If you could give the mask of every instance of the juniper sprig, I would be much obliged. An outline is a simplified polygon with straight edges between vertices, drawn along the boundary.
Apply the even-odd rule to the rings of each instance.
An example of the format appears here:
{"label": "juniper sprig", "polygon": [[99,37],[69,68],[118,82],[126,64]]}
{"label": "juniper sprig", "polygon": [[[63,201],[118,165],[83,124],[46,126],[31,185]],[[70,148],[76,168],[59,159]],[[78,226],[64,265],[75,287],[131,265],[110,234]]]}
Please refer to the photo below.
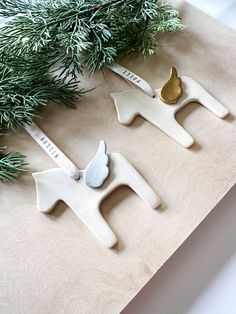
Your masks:
{"label": "juniper sprig", "polygon": [[64,78],[53,77],[53,78],[48,77],[48,66],[43,67],[40,63],[40,67],[32,61],[25,60],[20,57],[15,57],[13,61],[8,60],[8,63],[0,62],[0,133],[3,133],[9,130],[15,131],[18,127],[23,127],[27,124],[30,124],[33,118],[38,115],[45,106],[49,100],[57,103],[61,103],[72,106],[76,98],[82,94],[84,90],[79,90],[77,84],[79,83],[72,79],[68,81]]}
{"label": "juniper sprig", "polygon": [[[84,91],[78,88],[78,83],[75,79],[67,80],[61,77],[51,77],[48,75],[49,71],[49,64],[41,62],[40,58],[25,59],[19,56],[10,56],[0,63],[0,135],[10,131],[15,131],[19,128],[31,123],[34,117],[39,115],[41,111],[46,105],[49,100],[66,105],[73,106],[76,98],[82,95]],[[3,147],[0,147],[0,181],[6,182],[15,181],[20,173],[24,170],[23,166],[25,166],[23,154],[17,153],[5,153]]]}
{"label": "juniper sprig", "polygon": [[6,16],[11,18],[7,25],[2,28],[0,35],[0,52],[21,55],[35,53],[41,53],[47,61],[49,53],[51,65],[55,64],[59,59],[62,63],[65,71],[71,68],[80,72],[86,67],[92,72],[114,62],[120,56],[136,51],[144,55],[149,55],[155,53],[158,43],[156,36],[159,32],[169,32],[181,30],[183,27],[180,20],[178,11],[168,4],[154,0],[84,0],[5,0],[0,0],[0,16]]}
{"label": "juniper sprig", "polygon": [[5,147],[0,147],[0,181],[6,182],[8,183],[9,182],[16,181],[18,177],[19,173],[21,173],[25,171],[24,166],[26,165],[24,162],[24,157],[19,153],[8,153],[4,151]]}

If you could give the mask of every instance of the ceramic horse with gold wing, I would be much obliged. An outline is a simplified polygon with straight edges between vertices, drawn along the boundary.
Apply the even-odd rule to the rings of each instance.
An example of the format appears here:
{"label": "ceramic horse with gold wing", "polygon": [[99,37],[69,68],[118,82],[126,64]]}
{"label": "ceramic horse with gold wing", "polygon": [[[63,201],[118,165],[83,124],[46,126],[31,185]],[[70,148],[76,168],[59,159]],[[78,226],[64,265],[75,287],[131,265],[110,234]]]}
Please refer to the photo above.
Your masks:
{"label": "ceramic horse with gold wing", "polygon": [[224,118],[229,113],[228,109],[211,95],[191,77],[185,76],[179,78],[176,69],[172,66],[170,78],[162,88],[155,90],[155,97],[151,98],[142,91],[138,89],[129,90],[119,93],[112,93],[111,96],[113,98],[117,112],[119,122],[124,125],[130,124],[134,119],[138,115],[150,122],[181,145],[187,148],[191,146],[194,142],[193,137],[176,121],[175,116],[176,112],[191,102],[198,102],[216,116],[220,118]]}

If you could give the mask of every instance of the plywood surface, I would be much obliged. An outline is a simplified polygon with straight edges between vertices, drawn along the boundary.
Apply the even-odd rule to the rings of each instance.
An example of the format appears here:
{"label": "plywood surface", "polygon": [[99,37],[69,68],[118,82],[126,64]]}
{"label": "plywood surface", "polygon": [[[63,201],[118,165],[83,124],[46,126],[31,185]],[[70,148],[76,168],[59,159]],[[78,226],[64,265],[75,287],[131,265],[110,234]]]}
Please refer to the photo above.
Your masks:
{"label": "plywood surface", "polygon": [[[49,105],[43,114],[43,120],[39,121],[41,127],[80,168],[84,168],[93,156],[101,138],[107,140],[109,152],[119,152],[126,156],[144,176],[164,202],[160,210],[152,210],[128,188],[122,186],[103,202],[102,207],[104,216],[120,240],[118,245],[112,250],[103,247],[73,212],[62,203],[49,215],[43,215],[36,210],[36,195],[33,180],[30,174],[23,176],[19,185],[0,185],[0,313],[22,313],[26,314],[57,313],[97,313],[119,313],[125,306],[191,233],[236,182],[236,128],[234,118],[236,114],[236,94],[235,90],[236,76],[236,34],[186,3],[178,2],[186,29],[184,33],[168,36],[162,39],[163,46],[157,55],[150,58],[145,62],[136,59],[123,61],[123,64],[147,80],[156,88],[160,87],[168,76],[170,66],[175,65],[179,70],[179,74],[192,76],[232,111],[232,115],[225,120],[218,119],[203,108],[196,104],[192,104],[178,114],[177,118],[197,141],[191,149],[186,150],[141,118],[136,118],[131,126],[125,127],[118,123],[114,106],[109,94],[131,88],[128,84],[110,71],[106,72],[105,77],[100,73],[84,82],[86,86],[98,86],[95,90],[86,95],[81,99],[77,110]],[[15,135],[3,139],[10,149],[22,151],[27,155],[30,171],[40,171],[56,166],[23,129]]]}

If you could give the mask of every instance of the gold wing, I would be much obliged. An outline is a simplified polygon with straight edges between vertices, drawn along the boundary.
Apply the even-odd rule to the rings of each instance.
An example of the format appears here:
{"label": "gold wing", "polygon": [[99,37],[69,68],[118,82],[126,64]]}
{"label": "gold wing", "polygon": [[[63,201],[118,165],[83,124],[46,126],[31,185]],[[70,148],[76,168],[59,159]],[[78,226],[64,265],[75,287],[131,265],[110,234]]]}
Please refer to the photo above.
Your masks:
{"label": "gold wing", "polygon": [[172,67],[170,72],[170,76],[168,80],[162,88],[160,94],[160,98],[164,103],[169,104],[173,104],[177,102],[182,95],[181,79],[178,76],[177,71],[175,67]]}

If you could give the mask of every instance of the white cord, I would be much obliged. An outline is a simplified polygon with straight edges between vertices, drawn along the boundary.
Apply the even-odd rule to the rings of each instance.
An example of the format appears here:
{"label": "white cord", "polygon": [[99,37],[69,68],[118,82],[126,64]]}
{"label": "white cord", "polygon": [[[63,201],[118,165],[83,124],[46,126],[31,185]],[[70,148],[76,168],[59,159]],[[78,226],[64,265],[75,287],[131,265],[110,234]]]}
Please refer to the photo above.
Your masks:
{"label": "white cord", "polygon": [[65,172],[68,176],[75,179],[79,179],[80,175],[79,170],[69,158],[51,141],[34,122],[32,124],[25,127],[25,129],[31,136],[44,150]]}
{"label": "white cord", "polygon": [[142,90],[149,96],[153,98],[154,96],[155,98],[155,91],[148,82],[143,79],[134,73],[122,66],[116,63],[112,64],[114,65],[108,66],[109,69],[118,74],[130,82],[134,84],[140,88]]}

